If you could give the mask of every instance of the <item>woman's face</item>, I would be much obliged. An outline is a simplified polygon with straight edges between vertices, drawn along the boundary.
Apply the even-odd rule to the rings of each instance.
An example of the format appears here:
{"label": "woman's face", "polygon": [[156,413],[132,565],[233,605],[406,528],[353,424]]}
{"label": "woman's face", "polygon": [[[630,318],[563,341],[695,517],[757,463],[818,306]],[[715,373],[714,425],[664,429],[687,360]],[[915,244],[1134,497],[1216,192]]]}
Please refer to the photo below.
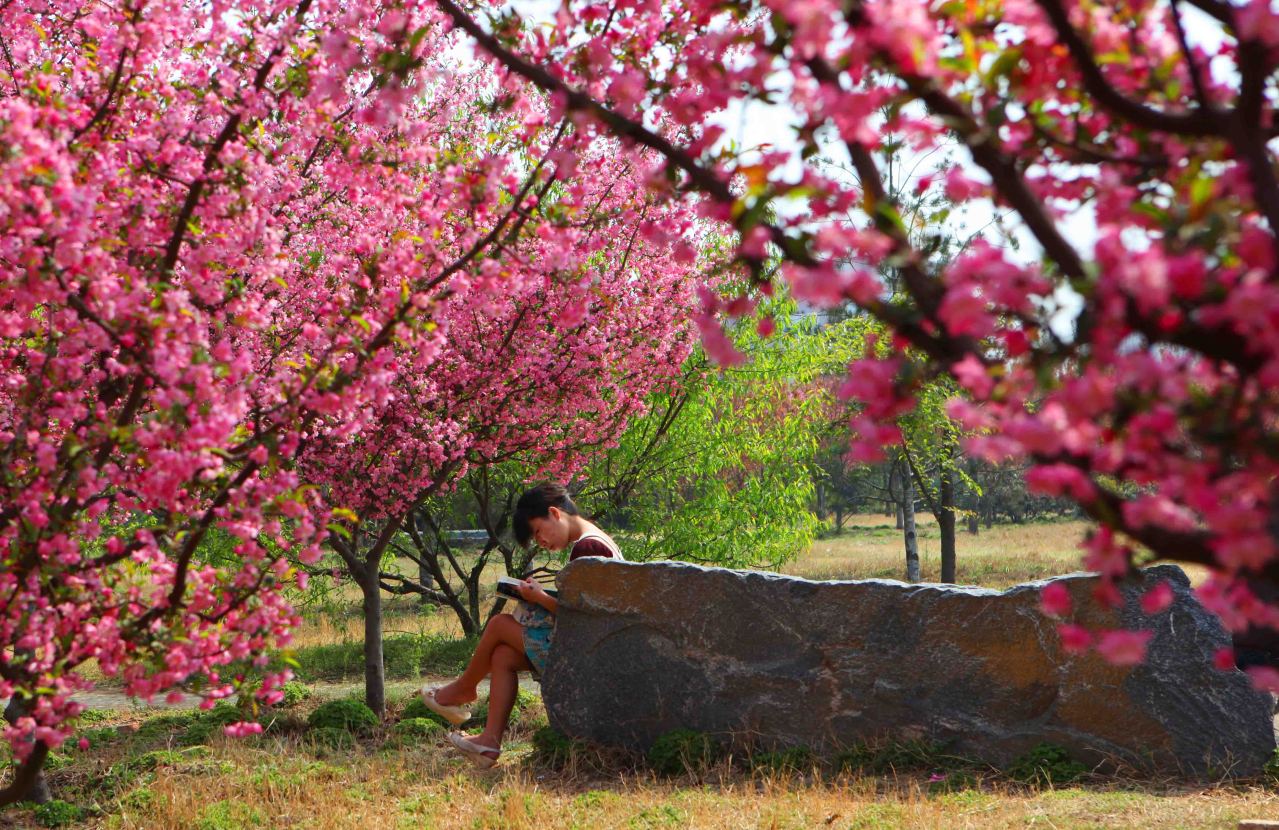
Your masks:
{"label": "woman's face", "polygon": [[543,549],[555,551],[564,549],[568,544],[569,525],[566,513],[553,506],[548,508],[548,517],[534,517],[529,520],[529,524],[534,542]]}

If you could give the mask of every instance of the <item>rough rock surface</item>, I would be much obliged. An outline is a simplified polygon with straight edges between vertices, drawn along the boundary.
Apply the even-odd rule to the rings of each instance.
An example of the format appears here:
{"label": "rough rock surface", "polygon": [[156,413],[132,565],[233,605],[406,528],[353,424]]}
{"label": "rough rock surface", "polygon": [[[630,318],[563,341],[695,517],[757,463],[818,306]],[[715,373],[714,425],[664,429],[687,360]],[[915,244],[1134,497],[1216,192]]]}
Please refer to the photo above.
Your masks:
{"label": "rough rock surface", "polygon": [[[945,743],[952,751],[1001,765],[1044,741],[1065,747],[1081,760],[1192,774],[1255,774],[1276,749],[1270,695],[1255,691],[1244,673],[1213,668],[1213,652],[1229,643],[1229,635],[1191,594],[1188,579],[1176,565],[1146,569],[1142,582],[1124,586],[1125,608],[1108,612],[1091,599],[1096,577],[1084,574],[1059,577],[1074,597],[1074,621],[1090,627],[1154,628],[1146,663],[1128,668],[1109,665],[1094,653],[1076,657],[1062,652],[1054,623],[1037,608],[1041,581],[1003,591],[879,580],[827,582],[674,563],[629,563],[581,558],[561,572],[557,630],[542,687],[552,725],[570,736],[644,750],[661,734],[680,727],[712,733],[739,744],[767,747],[803,745],[825,755],[868,740],[926,738]],[[1136,603],[1144,589],[1166,578],[1176,593],[1172,608],[1147,618]]]}

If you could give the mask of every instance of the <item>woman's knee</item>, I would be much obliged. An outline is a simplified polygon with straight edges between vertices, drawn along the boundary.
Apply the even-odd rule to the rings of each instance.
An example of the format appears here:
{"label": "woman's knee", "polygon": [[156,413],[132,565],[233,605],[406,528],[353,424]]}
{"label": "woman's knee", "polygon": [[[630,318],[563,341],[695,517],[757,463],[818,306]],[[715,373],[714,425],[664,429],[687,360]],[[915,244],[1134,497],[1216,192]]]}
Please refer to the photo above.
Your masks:
{"label": "woman's knee", "polygon": [[508,642],[514,638],[521,637],[523,629],[519,623],[512,615],[503,613],[496,615],[490,619],[486,626],[485,633]]}
{"label": "woman's knee", "polygon": [[501,613],[493,616],[486,625],[486,630],[493,630],[497,631],[510,626],[519,626],[519,623],[515,620],[514,616],[508,613]]}
{"label": "woman's knee", "polygon": [[499,645],[494,649],[492,657],[492,663],[495,668],[508,669],[514,670],[522,663],[520,653],[513,647],[505,643]]}

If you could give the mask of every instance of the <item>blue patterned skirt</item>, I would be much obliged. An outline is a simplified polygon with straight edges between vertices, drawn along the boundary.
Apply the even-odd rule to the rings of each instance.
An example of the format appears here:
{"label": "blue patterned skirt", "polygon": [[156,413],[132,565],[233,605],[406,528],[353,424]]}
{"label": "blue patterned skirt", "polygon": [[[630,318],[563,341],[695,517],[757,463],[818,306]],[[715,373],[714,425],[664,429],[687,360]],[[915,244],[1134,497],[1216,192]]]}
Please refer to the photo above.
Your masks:
{"label": "blue patterned skirt", "polygon": [[525,605],[522,623],[524,627],[523,642],[526,655],[533,668],[534,676],[540,676],[544,672],[553,636],[555,621],[555,616],[541,606]]}

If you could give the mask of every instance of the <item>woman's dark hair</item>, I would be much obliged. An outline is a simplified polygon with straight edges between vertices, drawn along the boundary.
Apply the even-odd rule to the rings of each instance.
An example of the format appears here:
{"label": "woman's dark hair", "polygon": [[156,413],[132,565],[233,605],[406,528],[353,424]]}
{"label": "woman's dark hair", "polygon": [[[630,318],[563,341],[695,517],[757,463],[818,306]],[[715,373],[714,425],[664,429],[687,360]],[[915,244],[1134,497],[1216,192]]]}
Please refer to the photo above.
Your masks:
{"label": "woman's dark hair", "polygon": [[530,520],[534,518],[545,518],[549,516],[549,508],[553,506],[566,513],[579,516],[579,510],[569,496],[565,487],[551,483],[541,483],[526,491],[518,498],[512,521],[515,538],[521,546],[527,546],[532,535]]}

